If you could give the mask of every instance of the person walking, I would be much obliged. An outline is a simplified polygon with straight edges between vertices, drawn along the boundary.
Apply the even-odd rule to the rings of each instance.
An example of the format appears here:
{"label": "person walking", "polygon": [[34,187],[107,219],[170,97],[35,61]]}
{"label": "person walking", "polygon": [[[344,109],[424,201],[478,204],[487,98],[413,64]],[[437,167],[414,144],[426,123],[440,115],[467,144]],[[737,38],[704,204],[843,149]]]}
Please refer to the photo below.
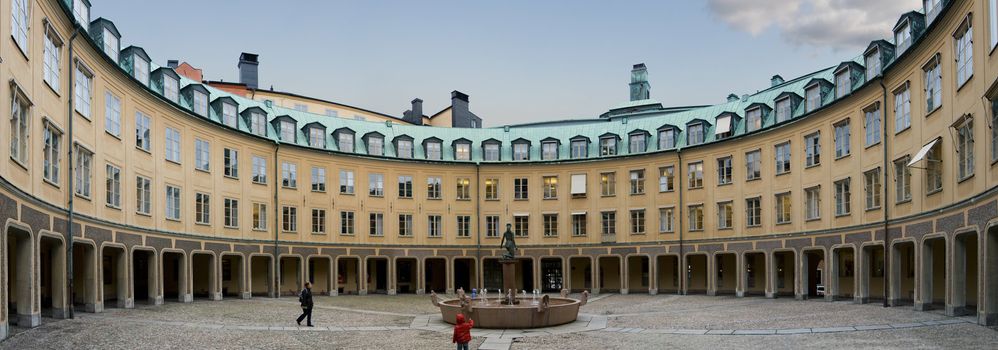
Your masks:
{"label": "person walking", "polygon": [[302,314],[297,318],[297,324],[300,326],[303,319],[307,319],[307,327],[314,327],[311,321],[313,305],[313,300],[311,290],[311,283],[306,280],[304,287],[301,291],[299,295],[299,301],[301,305],[302,310]]}
{"label": "person walking", "polygon": [[469,350],[469,343],[471,339],[471,333],[470,331],[474,324],[474,321],[469,319],[466,323],[464,314],[458,313],[456,317],[452,342],[457,344],[456,350]]}

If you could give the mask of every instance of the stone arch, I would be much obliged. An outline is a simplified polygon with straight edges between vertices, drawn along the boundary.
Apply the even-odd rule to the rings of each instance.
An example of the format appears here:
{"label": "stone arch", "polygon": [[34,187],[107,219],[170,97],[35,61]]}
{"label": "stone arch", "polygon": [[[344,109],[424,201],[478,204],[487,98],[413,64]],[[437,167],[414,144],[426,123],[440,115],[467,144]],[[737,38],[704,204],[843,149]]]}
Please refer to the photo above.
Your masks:
{"label": "stone arch", "polygon": [[623,260],[625,267],[622,282],[624,282],[624,290],[629,293],[639,292],[642,293],[650,293],[655,289],[654,284],[654,270],[653,261],[650,254],[640,253],[626,254]]}
{"label": "stone arch", "polygon": [[362,259],[356,255],[341,255],[335,257],[334,262],[335,285],[338,295],[347,294],[360,294],[361,288],[361,263]]}
{"label": "stone arch", "polygon": [[681,277],[679,260],[679,254],[659,254],[654,257],[655,261],[655,288],[657,292],[680,293],[680,277]]}
{"label": "stone arch", "polygon": [[163,303],[163,298],[161,291],[159,271],[159,258],[155,248],[144,246],[132,246],[129,251],[131,269],[129,290],[134,302],[152,305],[159,305]]}
{"label": "stone arch", "polygon": [[277,271],[279,296],[297,296],[299,292],[303,287],[303,278],[304,272],[303,265],[304,261],[302,256],[297,254],[281,254],[278,258],[279,262]]}
{"label": "stone arch", "polygon": [[114,307],[121,308],[130,308],[134,307],[134,301],[132,297],[129,293],[129,286],[131,282],[129,276],[128,250],[126,246],[120,243],[103,242],[100,246],[101,253],[99,274],[100,276],[99,288],[102,301],[105,307],[109,307],[109,302],[113,302]]}
{"label": "stone arch", "polygon": [[40,312],[44,316],[60,319],[69,317],[69,308],[67,288],[66,266],[67,252],[65,238],[62,234],[46,230],[39,230],[37,236],[38,240],[37,251],[37,262],[38,270],[36,282],[39,290]]}
{"label": "stone arch", "polygon": [[188,252],[180,249],[166,248],[160,250],[160,259],[159,274],[161,278],[162,292],[164,301],[191,302],[193,298],[189,281],[190,280]]}
{"label": "stone arch", "polygon": [[834,245],[829,250],[831,250],[830,259],[825,259],[830,263],[826,263],[828,276],[826,279],[829,285],[826,289],[828,295],[834,300],[853,300],[857,294],[858,283],[856,245],[851,243]]}
{"label": "stone arch", "polygon": [[918,261],[916,270],[918,287],[915,297],[915,308],[918,310],[943,309],[949,297],[947,287],[950,278],[947,267],[947,247],[951,245],[949,235],[940,232],[925,235],[921,237],[919,247],[919,254],[915,256]]}
{"label": "stone arch", "polygon": [[243,253],[227,251],[219,253],[218,275],[219,277],[219,293],[222,298],[227,297],[234,297],[244,299],[250,298],[251,294],[248,290],[246,267],[247,264],[245,255]]}
{"label": "stone arch", "polygon": [[247,270],[247,289],[251,296],[259,296],[276,297],[274,265],[274,259],[273,255],[265,253],[251,253],[248,258]]}
{"label": "stone arch", "polygon": [[[35,282],[35,270],[32,266],[36,258],[35,237],[34,233],[28,225],[9,218],[4,228],[4,267],[3,271],[5,282],[3,287],[2,304],[2,315],[5,322],[26,328],[31,328],[40,325],[41,321],[37,300],[38,289]],[[14,314],[10,314],[8,305],[13,307]]]}
{"label": "stone arch", "polygon": [[771,266],[770,271],[772,271],[771,283],[774,297],[786,296],[795,297],[801,294],[797,284],[798,274],[798,252],[790,248],[781,248],[772,250],[770,256]]}

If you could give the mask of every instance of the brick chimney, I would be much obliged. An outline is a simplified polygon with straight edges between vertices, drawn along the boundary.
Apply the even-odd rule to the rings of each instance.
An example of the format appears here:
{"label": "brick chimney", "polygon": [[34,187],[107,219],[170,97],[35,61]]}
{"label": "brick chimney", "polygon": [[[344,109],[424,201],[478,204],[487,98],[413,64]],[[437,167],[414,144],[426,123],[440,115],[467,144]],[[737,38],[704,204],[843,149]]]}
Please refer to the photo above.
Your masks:
{"label": "brick chimney", "polygon": [[259,63],[258,58],[258,54],[243,52],[240,56],[237,66],[239,70],[239,82],[247,86],[247,88],[254,89],[258,89],[258,67]]}

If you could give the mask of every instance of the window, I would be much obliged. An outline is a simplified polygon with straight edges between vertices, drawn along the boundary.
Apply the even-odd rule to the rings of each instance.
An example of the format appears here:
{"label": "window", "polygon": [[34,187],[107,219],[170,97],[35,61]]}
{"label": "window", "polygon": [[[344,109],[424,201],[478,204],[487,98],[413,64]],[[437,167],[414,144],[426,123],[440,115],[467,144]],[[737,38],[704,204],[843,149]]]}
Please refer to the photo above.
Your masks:
{"label": "window", "polygon": [[644,170],[631,170],[630,173],[630,194],[634,195],[639,194],[643,194],[645,190],[645,174]]}
{"label": "window", "polygon": [[968,16],[966,21],[959,33],[955,38],[956,60],[956,70],[957,86],[961,86],[967,82],[973,75],[973,47],[972,40],[973,32],[970,23],[970,17]]}
{"label": "window", "polygon": [[942,87],[941,82],[941,66],[938,54],[924,69],[925,93],[926,103],[926,114],[930,113],[940,107],[942,102],[942,95],[941,91]]}
{"label": "window", "polygon": [[89,7],[84,0],[74,0],[72,9],[75,20],[86,28],[90,21]]}
{"label": "window", "polygon": [[910,113],[910,93],[907,82],[902,88],[894,93],[894,104],[895,126],[895,132],[900,132],[909,128],[911,124]]}
{"label": "window", "polygon": [[956,148],[958,159],[958,179],[962,180],[974,175],[974,147],[973,120],[967,116],[964,122],[956,127],[957,131],[957,143]]}
{"label": "window", "polygon": [[286,142],[290,142],[292,143],[296,141],[296,137],[295,122],[284,120],[279,123],[280,129],[280,136],[282,141]]}
{"label": "window", "polygon": [[294,105],[294,109],[297,111],[304,112],[308,112],[308,106],[304,104],[295,103]]}
{"label": "window", "polygon": [[223,175],[229,177],[234,178],[238,178],[238,151],[233,149],[227,148],[223,148]]}
{"label": "window", "polygon": [[558,159],[558,143],[554,142],[542,142],[542,160],[554,160]]}
{"label": "window", "polygon": [[486,237],[499,237],[499,217],[494,215],[490,215],[485,217],[486,231]]}
{"label": "window", "polygon": [[[777,101],[776,102],[775,115],[776,123],[784,122],[791,119],[792,115],[791,102],[792,102],[790,97],[786,97]],[[820,94],[818,94],[819,91],[816,87],[811,89],[807,90],[808,102],[808,110],[811,110],[810,107],[812,92],[815,96],[816,94],[815,101],[820,106]]]}
{"label": "window", "polygon": [[372,136],[373,137],[368,137],[367,142],[367,153],[370,155],[375,155],[380,156],[384,154],[384,140],[382,137]]}
{"label": "window", "polygon": [[22,93],[20,89],[12,89],[12,103],[11,126],[11,158],[23,165],[27,163],[29,155],[28,152],[28,146],[30,113],[31,104]]}
{"label": "window", "polygon": [[819,165],[820,163],[821,150],[820,137],[820,132],[815,132],[815,133],[805,136],[804,140],[805,144],[805,164],[807,167]]}
{"label": "window", "polygon": [[195,169],[203,171],[210,171],[210,142],[197,138],[195,140]]}
{"label": "window", "polygon": [[[337,146],[339,151],[351,153],[354,152],[354,134],[345,132],[337,133]],[[318,143],[319,145],[314,147],[324,147],[325,143],[325,138],[323,133],[323,135]],[[379,143],[377,151],[379,151],[378,155],[382,154],[380,153],[380,145]]]}
{"label": "window", "polygon": [[727,202],[717,203],[718,213],[718,229],[729,229],[733,227],[733,202]]}
{"label": "window", "polygon": [[[351,195],[355,193],[355,183],[354,172],[350,170],[340,170],[339,175],[339,192],[342,194],[349,194]],[[313,186],[312,184],[313,191],[324,192],[326,187],[325,184],[325,168],[319,167],[313,167]],[[380,185],[382,186],[381,190],[383,191],[383,181]]]}
{"label": "window", "polygon": [[441,228],[441,215],[427,215],[428,229],[428,237],[442,237]]}
{"label": "window", "polygon": [[470,178],[457,178],[456,183],[456,200],[470,200]]}
{"label": "window", "polygon": [[881,72],[881,55],[879,49],[874,49],[870,54],[865,57],[866,76],[868,80],[879,75]]}
{"label": "window", "polygon": [[116,64],[119,60],[119,46],[120,48],[119,38],[115,36],[109,29],[105,29],[102,35],[103,41],[103,50],[106,55],[112,59]]}
{"label": "window", "polygon": [[442,158],[441,143],[439,142],[427,142],[425,152],[426,159],[433,160],[439,160]]}
{"label": "window", "polygon": [[[267,136],[266,116],[264,113],[256,112],[250,112],[250,124],[251,130],[254,134],[262,136]],[[283,133],[283,127],[282,130],[282,139],[285,135]]]}
{"label": "window", "polygon": [[704,218],[703,205],[690,205],[689,208],[689,231],[702,231],[704,228]]}
{"label": "window", "polygon": [[93,152],[77,144],[75,146],[76,161],[75,168],[75,193],[80,196],[87,198],[91,198],[92,161],[93,163]]}
{"label": "window", "polygon": [[528,180],[527,178],[514,178],[514,200],[527,200],[529,195],[529,191]]}
{"label": "window", "polygon": [[60,92],[60,72],[62,40],[58,36],[54,29],[50,25],[46,23],[46,34],[44,44],[43,69],[43,80],[56,92]]}
{"label": "window", "polygon": [[486,178],[485,181],[484,192],[485,190],[485,200],[498,200],[499,186],[499,178]]}
{"label": "window", "polygon": [[166,188],[166,196],[165,215],[168,220],[180,220],[181,214],[181,192],[180,188],[175,186],[167,185]]}
{"label": "window", "polygon": [[924,10],[926,15],[926,25],[932,23],[939,13],[941,8],[941,0],[924,0],[923,2],[924,6]]}
{"label": "window", "polygon": [[587,178],[587,174],[571,174],[571,192],[572,198],[583,198],[586,196]]}
{"label": "window", "polygon": [[267,184],[267,160],[262,157],[253,155],[252,160],[252,182],[260,184]]}
{"label": "window", "polygon": [[910,26],[906,21],[895,33],[895,43],[897,48],[896,51],[897,51],[896,56],[900,56],[911,44],[911,37]]}
{"label": "window", "polygon": [[659,232],[663,233],[670,232],[674,232],[674,219],[675,215],[674,212],[674,208],[659,208]]}
{"label": "window", "polygon": [[311,233],[316,234],[326,234],[326,210],[322,209],[314,208],[312,210],[311,229]]}
{"label": "window", "polygon": [[412,226],[413,228],[413,218],[412,214],[399,214],[398,218],[398,222],[399,236],[413,236]]}
{"label": "window", "polygon": [[584,140],[575,140],[571,142],[571,159],[577,159],[586,158],[588,155],[588,142]]}
{"label": "window", "polygon": [[851,92],[852,88],[852,84],[850,76],[850,70],[846,69],[835,76],[836,84],[836,95],[838,98],[842,98]]}
{"label": "window", "polygon": [[195,193],[195,223],[198,224],[206,225],[210,224],[210,195],[205,193]]}
{"label": "window", "polygon": [[836,158],[844,157],[850,154],[851,150],[851,136],[849,120],[846,120],[835,125],[835,146]]}
{"label": "window", "polygon": [[253,220],[253,230],[261,231],[265,231],[267,228],[267,205],[262,203],[253,203],[253,214],[252,212]]}
{"label": "window", "polygon": [[28,34],[30,19],[29,10],[29,0],[12,0],[12,6],[11,33],[15,42],[24,55],[28,56],[28,49],[29,45],[28,40]]}
{"label": "window", "polygon": [[572,235],[576,237],[585,236],[587,235],[587,215],[584,213],[572,213]]}
{"label": "window", "polygon": [[297,232],[297,208],[292,206],[282,206],[282,231],[287,232]]}
{"label": "window", "polygon": [[542,221],[543,219],[543,237],[554,237],[558,236],[558,214],[543,214]]}
{"label": "window", "polygon": [[762,109],[758,107],[746,110],[746,132],[756,131],[762,127]]}
{"label": "window", "polygon": [[50,183],[58,185],[60,182],[61,156],[62,132],[56,128],[53,124],[47,122],[43,131],[43,139],[44,143],[43,152],[43,178]]}
{"label": "window", "polygon": [[864,173],[864,189],[866,201],[866,209],[869,210],[879,208],[881,204],[881,193],[880,168],[874,169]]}
{"label": "window", "polygon": [[687,132],[688,142],[689,145],[696,145],[700,144],[704,142],[704,123],[695,123],[688,126]]}
{"label": "window", "polygon": [[[310,127],[309,129],[308,141],[310,147],[321,148],[326,148],[325,129],[318,127]],[[339,134],[338,146],[340,151],[348,152],[352,152],[352,135],[344,133]],[[343,142],[343,138],[350,138],[350,142],[348,144]]]}
{"label": "window", "polygon": [[989,0],[988,10],[989,9],[988,15],[990,34],[989,36],[990,40],[990,48],[993,49],[998,45],[998,1],[994,0]]}
{"label": "window", "polygon": [[325,111],[325,115],[329,117],[338,117],[338,111],[331,109],[326,109]]}
{"label": "window", "polygon": [[718,184],[721,185],[728,184],[732,183],[732,159],[729,155],[729,157],[724,157],[717,159]]}
{"label": "window", "polygon": [[697,189],[703,187],[703,162],[688,163],[688,187],[691,189]]}
{"label": "window", "polygon": [[605,173],[601,173],[600,179],[601,193],[602,196],[615,196],[616,184],[615,177],[616,177],[614,172],[609,172]]}
{"label": "window", "polygon": [[778,194],[775,196],[776,200],[776,224],[786,224],[791,222],[791,200],[790,193],[785,193],[781,194]]}
{"label": "window", "polygon": [[105,185],[106,189],[106,205],[113,208],[121,208],[121,169],[118,167],[111,164],[106,164],[106,181]]}
{"label": "window", "polygon": [[851,181],[850,177],[842,180],[837,181],[834,183],[836,216],[847,215],[851,212],[851,208],[850,204],[851,200],[851,191],[850,189]]}
{"label": "window", "polygon": [[646,134],[638,134],[634,135],[629,135],[629,153],[640,153],[646,151]]}
{"label": "window", "polygon": [[616,212],[612,211],[601,212],[601,231],[602,235],[606,236],[615,235],[616,231]]}
{"label": "window", "polygon": [[466,161],[471,159],[471,144],[467,143],[455,143],[455,160],[464,160]]}
{"label": "window", "polygon": [[529,160],[529,143],[513,143],[513,160],[518,161]]}
{"label": "window", "polygon": [[617,137],[606,137],[600,139],[600,150],[601,156],[611,156],[617,154]]}
{"label": "window", "polygon": [[208,97],[206,93],[194,90],[192,93],[193,100],[192,107],[194,113],[203,116],[207,116],[208,110]]}
{"label": "window", "polygon": [[75,101],[74,99],[75,110],[85,118],[90,119],[91,105],[91,96],[92,80],[93,76],[91,72],[81,64],[76,64],[75,93]]}
{"label": "window", "polygon": [[864,125],[865,131],[865,145],[868,147],[876,144],[880,142],[880,131],[881,125],[879,107],[875,106],[864,111],[865,117],[865,121]]}
{"label": "window", "polygon": [[434,177],[430,176],[432,177],[427,177],[427,199],[441,199],[441,185],[442,181],[441,177]]}
{"label": "window", "polygon": [[726,113],[722,113],[722,115],[717,117],[715,121],[715,139],[723,139],[729,137],[733,134],[735,121],[732,114]]}
{"label": "window", "polygon": [[136,56],[133,59],[133,72],[134,78],[140,82],[144,85],[149,86],[149,74],[150,70],[148,62]]}
{"label": "window", "polygon": [[819,219],[821,215],[820,208],[820,187],[816,186],[809,188],[805,189],[805,215],[807,220],[814,220]]}
{"label": "window", "polygon": [[821,88],[820,84],[807,89],[805,93],[807,101],[807,111],[810,112],[814,111],[818,109],[822,106]]}
{"label": "window", "polygon": [[181,151],[180,146],[181,138],[179,130],[169,127],[167,127],[165,131],[165,156],[166,160],[176,163],[180,163],[180,157]]}
{"label": "window", "polygon": [[660,174],[659,181],[659,192],[670,192],[674,190],[675,172],[675,166],[667,166],[659,169]]}
{"label": "window", "polygon": [[384,174],[369,174],[369,195],[373,197],[384,197]]}
{"label": "window", "polygon": [[777,175],[787,173],[791,171],[791,151],[789,142],[786,142],[775,146],[775,157],[776,173]]}
{"label": "window", "polygon": [[238,200],[230,198],[224,198],[224,212],[223,223],[225,227],[232,228],[237,228],[239,225],[238,221],[239,215],[239,204]]}
{"label": "window", "polygon": [[746,180],[755,180],[761,178],[761,150],[754,150],[756,151],[746,152]]}
{"label": "window", "polygon": [[398,176],[398,198],[404,198],[411,199],[413,195],[413,176]]}
{"label": "window", "polygon": [[456,217],[457,221],[457,237],[470,237],[471,216],[465,215],[459,215]]}
{"label": "window", "polygon": [[150,215],[151,211],[151,179],[141,176],[136,176],[136,210],[138,214]]}
{"label": "window", "polygon": [[513,219],[513,230],[514,236],[519,237],[527,237],[529,233],[529,216],[525,215],[514,215]]}
{"label": "window", "polygon": [[[930,149],[926,156],[926,193],[931,194],[941,190],[942,188],[942,178],[943,166],[941,146],[940,142],[936,142]],[[907,174],[910,181],[910,173]],[[908,194],[910,199],[910,188]],[[909,186],[910,186],[910,183],[905,183]]]}
{"label": "window", "polygon": [[369,213],[369,236],[383,236],[384,232],[384,213]]}
{"label": "window", "polygon": [[661,150],[670,149],[675,147],[675,129],[671,128],[667,128],[659,131],[658,135],[659,149]]}
{"label": "window", "polygon": [[177,79],[164,75],[163,80],[163,95],[169,100],[174,102],[178,102],[179,96],[179,82]]}
{"label": "window", "polygon": [[630,222],[631,234],[645,234],[645,210],[641,209],[630,210]]}
{"label": "window", "polygon": [[752,227],[761,226],[761,210],[762,210],[760,197],[746,199],[746,227]]}
{"label": "window", "polygon": [[411,140],[398,140],[396,145],[397,149],[397,156],[400,158],[404,158],[409,159],[413,158],[413,145]]}
{"label": "window", "polygon": [[297,166],[295,163],[283,162],[282,165],[282,187],[295,189],[297,186]]}
{"label": "window", "polygon": [[911,190],[910,186],[911,176],[910,170],[907,165],[910,157],[906,157],[894,161],[895,179],[895,201],[898,203],[910,200],[911,198]]}
{"label": "window", "polygon": [[557,199],[557,194],[558,176],[544,176],[543,179],[543,199]]}
{"label": "window", "polygon": [[496,143],[488,143],[483,146],[484,150],[484,161],[500,161],[500,145]]}

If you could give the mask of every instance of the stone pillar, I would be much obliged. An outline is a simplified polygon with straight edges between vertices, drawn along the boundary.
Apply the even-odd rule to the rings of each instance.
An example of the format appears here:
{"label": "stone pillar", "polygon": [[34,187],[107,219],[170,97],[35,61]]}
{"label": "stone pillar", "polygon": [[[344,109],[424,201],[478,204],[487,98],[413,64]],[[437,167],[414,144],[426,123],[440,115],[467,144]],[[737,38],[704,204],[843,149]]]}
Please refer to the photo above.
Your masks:
{"label": "stone pillar", "polygon": [[716,288],[717,284],[717,256],[712,253],[707,255],[706,264],[706,271],[707,289],[706,294],[709,296],[717,296],[717,290]]}
{"label": "stone pillar", "polygon": [[368,291],[368,275],[367,269],[368,261],[366,257],[362,257],[358,259],[358,294],[359,295],[367,295]]}
{"label": "stone pillar", "polygon": [[619,264],[619,271],[620,294],[625,295],[629,294],[630,274],[630,269],[628,259],[626,255],[620,257]]}
{"label": "stone pillar", "polygon": [[766,278],[764,282],[765,297],[769,299],[775,298],[777,293],[776,291],[777,281],[777,272],[775,258],[775,254],[771,251],[764,253],[764,269]]}
{"label": "stone pillar", "polygon": [[387,267],[386,269],[388,274],[387,279],[388,283],[387,290],[388,295],[397,295],[397,285],[396,265],[395,258],[387,257]]}
{"label": "stone pillar", "polygon": [[649,256],[647,262],[649,265],[649,288],[648,293],[651,295],[658,295],[658,271],[657,273],[658,265],[658,256]]}
{"label": "stone pillar", "polygon": [[736,256],[736,286],[735,291],[736,297],[744,297],[747,283],[746,262],[746,257],[744,253],[735,252]]}
{"label": "stone pillar", "polygon": [[925,311],[930,310],[933,298],[933,267],[934,261],[931,246],[923,241],[916,249],[920,254],[916,255],[916,290],[914,304],[914,309],[920,311]]}

